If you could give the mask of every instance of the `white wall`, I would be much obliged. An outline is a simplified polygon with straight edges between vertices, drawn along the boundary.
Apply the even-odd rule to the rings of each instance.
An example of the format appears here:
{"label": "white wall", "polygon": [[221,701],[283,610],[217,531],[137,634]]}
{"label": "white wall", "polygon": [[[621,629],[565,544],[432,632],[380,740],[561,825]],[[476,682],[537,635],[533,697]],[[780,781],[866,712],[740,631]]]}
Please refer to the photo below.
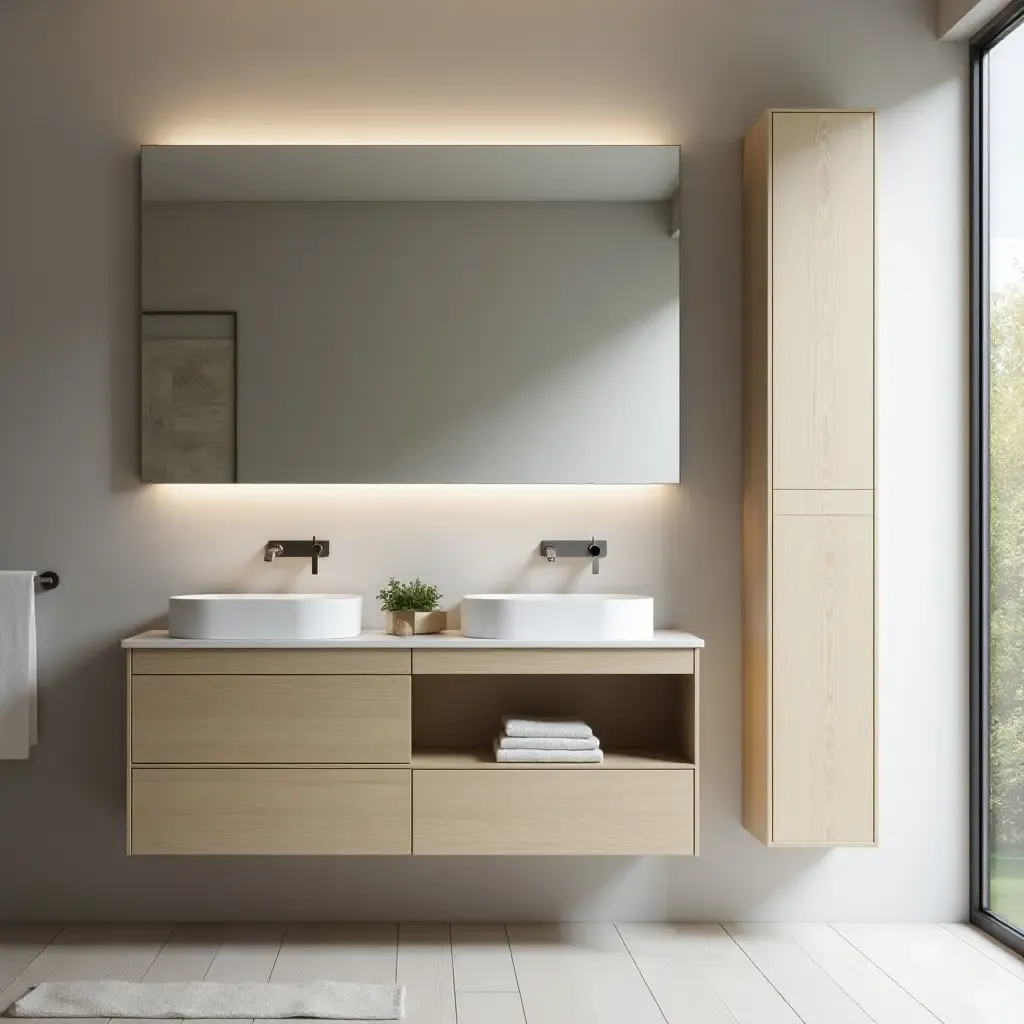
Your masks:
{"label": "white wall", "polygon": [[[0,763],[0,917],[82,918],[479,916],[617,918],[952,919],[966,912],[966,51],[935,40],[933,0],[783,0],[714,5],[694,0],[598,0],[590,4],[300,0],[10,0],[0,7],[0,482],[0,565],[58,569],[62,588],[40,598],[41,742],[27,762]],[[141,142],[681,142],[684,152],[681,487],[644,489],[141,487],[136,483],[137,147]],[[547,583],[549,570],[531,555],[541,535],[588,536],[595,530],[611,542],[600,583],[654,593],[666,615],[707,638],[703,710],[702,856],[696,860],[390,859],[127,859],[123,852],[123,666],[117,640],[160,619],[169,593],[234,586],[310,585],[292,566],[267,567],[257,558],[268,536],[330,536],[333,552],[317,585],[372,593],[389,572],[436,578],[445,594]],[[768,104],[876,105],[880,109],[879,390],[881,845],[877,851],[765,851],[739,825],[740,135]]]}

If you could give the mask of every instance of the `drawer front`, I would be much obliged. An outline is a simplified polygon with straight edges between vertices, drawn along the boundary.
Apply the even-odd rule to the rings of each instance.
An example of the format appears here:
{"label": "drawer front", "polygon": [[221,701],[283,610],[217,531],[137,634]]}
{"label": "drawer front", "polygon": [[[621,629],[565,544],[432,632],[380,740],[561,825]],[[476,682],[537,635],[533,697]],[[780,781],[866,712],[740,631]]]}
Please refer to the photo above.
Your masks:
{"label": "drawer front", "polygon": [[132,677],[131,721],[133,763],[208,764],[270,764],[409,763],[411,750],[411,679],[407,676],[156,675]]}
{"label": "drawer front", "polygon": [[131,652],[132,673],[137,674],[197,674],[206,675],[229,674],[291,674],[409,674],[411,665],[410,650],[346,649],[305,649],[237,648],[233,649],[196,649],[156,650],[136,649]]}
{"label": "drawer front", "polygon": [[481,771],[451,770],[415,770],[414,775],[413,831],[415,855],[538,855],[549,854],[582,855],[598,854],[623,855],[665,854],[692,855],[694,851],[694,772],[685,770],[619,770],[584,768],[575,770]]}
{"label": "drawer front", "polygon": [[407,769],[151,769],[132,770],[131,803],[131,854],[319,855],[411,853],[411,772]]}
{"label": "drawer front", "polygon": [[461,650],[417,650],[413,652],[413,674],[420,674],[645,674],[693,674],[695,661],[693,649],[613,649],[595,650],[573,649],[465,649]]}

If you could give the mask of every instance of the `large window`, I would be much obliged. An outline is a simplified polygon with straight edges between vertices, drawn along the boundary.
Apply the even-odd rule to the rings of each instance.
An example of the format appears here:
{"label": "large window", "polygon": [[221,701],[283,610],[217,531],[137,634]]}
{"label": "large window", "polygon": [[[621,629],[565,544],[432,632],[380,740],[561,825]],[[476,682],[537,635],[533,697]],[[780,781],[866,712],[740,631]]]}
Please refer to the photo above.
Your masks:
{"label": "large window", "polygon": [[1024,948],[1024,478],[1024,3],[1017,3],[978,41],[973,50],[974,386],[974,636],[975,744],[973,914],[978,923],[1018,948]]}

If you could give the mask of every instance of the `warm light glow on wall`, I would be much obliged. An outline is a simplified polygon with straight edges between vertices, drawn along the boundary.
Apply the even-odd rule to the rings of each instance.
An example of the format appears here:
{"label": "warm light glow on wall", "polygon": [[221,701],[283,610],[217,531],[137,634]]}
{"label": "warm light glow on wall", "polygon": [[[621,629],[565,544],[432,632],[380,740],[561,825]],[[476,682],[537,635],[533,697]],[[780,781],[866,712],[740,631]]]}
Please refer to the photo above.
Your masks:
{"label": "warm light glow on wall", "polygon": [[677,490],[679,485],[657,484],[634,485],[582,484],[148,484],[146,488],[159,502],[206,503],[222,504],[250,502],[334,506],[340,503],[366,503],[387,502],[397,506],[414,502],[420,505],[450,506],[454,503],[487,505],[515,503],[590,501],[627,504],[659,500],[669,490]]}
{"label": "warm light glow on wall", "polygon": [[638,124],[635,118],[616,122],[604,120],[599,124],[589,124],[577,119],[544,123],[543,117],[527,116],[519,124],[513,119],[490,119],[477,123],[444,124],[420,118],[400,126],[383,116],[379,125],[361,124],[352,126],[225,123],[206,119],[187,119],[156,130],[145,143],[159,145],[653,145],[677,145],[679,132],[668,126]]}

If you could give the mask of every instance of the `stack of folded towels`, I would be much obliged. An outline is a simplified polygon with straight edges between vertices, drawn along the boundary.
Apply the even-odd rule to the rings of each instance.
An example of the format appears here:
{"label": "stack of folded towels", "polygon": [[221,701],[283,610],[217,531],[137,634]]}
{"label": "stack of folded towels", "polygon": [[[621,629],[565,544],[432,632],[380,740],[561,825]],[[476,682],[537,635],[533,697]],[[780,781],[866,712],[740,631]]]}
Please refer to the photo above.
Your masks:
{"label": "stack of folded towels", "polygon": [[497,762],[574,763],[600,763],[604,760],[599,740],[585,722],[562,719],[540,719],[506,716],[503,719],[503,733],[494,741]]}

